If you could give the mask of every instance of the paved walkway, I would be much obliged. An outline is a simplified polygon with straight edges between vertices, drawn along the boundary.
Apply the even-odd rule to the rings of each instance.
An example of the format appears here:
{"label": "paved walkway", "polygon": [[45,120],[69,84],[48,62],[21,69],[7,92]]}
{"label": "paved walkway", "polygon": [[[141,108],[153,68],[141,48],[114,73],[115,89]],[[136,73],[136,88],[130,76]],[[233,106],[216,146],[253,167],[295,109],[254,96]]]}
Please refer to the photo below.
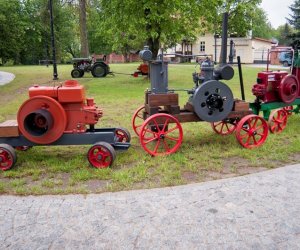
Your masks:
{"label": "paved walkway", "polygon": [[148,190],[138,190],[125,192],[84,195],[22,197],[10,196],[0,196],[0,249],[300,249],[300,164],[255,174],[234,178],[176,187]]}
{"label": "paved walkway", "polygon": [[4,85],[12,81],[15,77],[15,75],[11,73],[0,71],[0,85]]}

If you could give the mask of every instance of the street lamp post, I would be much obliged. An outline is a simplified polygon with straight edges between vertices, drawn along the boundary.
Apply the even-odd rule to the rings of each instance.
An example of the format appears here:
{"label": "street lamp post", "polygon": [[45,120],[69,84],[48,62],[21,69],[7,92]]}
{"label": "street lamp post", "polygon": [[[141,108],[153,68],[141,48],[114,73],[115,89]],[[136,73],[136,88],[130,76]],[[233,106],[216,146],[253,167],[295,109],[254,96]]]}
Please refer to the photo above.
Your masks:
{"label": "street lamp post", "polygon": [[51,0],[49,0],[49,5],[50,17],[51,39],[52,50],[53,64],[53,80],[58,80],[57,66],[56,61],[56,56],[55,41],[54,30],[53,13],[53,1]]}

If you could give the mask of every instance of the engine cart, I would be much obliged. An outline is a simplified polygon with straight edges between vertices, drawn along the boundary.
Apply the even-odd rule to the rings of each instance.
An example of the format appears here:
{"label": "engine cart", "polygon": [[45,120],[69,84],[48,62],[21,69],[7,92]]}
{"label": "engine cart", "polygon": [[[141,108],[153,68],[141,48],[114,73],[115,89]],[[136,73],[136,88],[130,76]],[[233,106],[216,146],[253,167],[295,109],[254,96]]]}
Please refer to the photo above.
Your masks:
{"label": "engine cart", "polygon": [[126,128],[95,128],[95,125],[102,116],[102,110],[95,105],[93,98],[86,98],[84,87],[80,85],[74,80],[69,80],[57,86],[36,86],[29,88],[29,99],[22,104],[18,111],[17,120],[9,120],[0,124],[0,170],[7,170],[13,167],[16,162],[16,156],[15,149],[20,150],[26,150],[33,146],[72,145],[81,145],[92,144],[87,154],[88,160],[93,167],[100,168],[105,168],[111,166],[116,157],[116,150],[127,150],[130,146],[130,134]]}
{"label": "engine cart", "polygon": [[137,109],[133,116],[132,121],[133,130],[139,137],[141,145],[145,151],[154,156],[171,154],[178,150],[183,140],[183,132],[181,123],[186,122],[194,122],[203,121],[210,122],[215,132],[224,135],[229,134],[235,131],[237,140],[243,147],[250,148],[261,146],[266,140],[268,133],[268,126],[266,122],[262,117],[255,115],[249,107],[249,103],[241,100],[234,99],[230,88],[219,80],[230,80],[234,74],[233,68],[226,64],[214,69],[212,62],[204,61],[201,65],[201,74],[194,73],[193,78],[195,85],[194,89],[187,90],[189,97],[188,101],[183,109],[179,105],[178,95],[175,91],[168,88],[168,64],[162,60],[151,61],[152,55],[151,51],[147,47],[140,52],[140,56],[144,61],[149,61],[151,89],[146,91],[144,105]]}

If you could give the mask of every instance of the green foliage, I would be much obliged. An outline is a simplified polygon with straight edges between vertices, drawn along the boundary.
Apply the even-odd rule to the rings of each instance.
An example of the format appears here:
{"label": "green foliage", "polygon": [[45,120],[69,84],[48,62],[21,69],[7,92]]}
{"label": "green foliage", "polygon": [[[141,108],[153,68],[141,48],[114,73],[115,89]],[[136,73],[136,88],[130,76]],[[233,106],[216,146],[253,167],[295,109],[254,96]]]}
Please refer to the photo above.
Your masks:
{"label": "green foliage", "polygon": [[12,0],[10,1],[0,1],[0,42],[1,40],[0,47],[0,58],[2,61],[2,63],[6,63],[10,59],[18,61],[18,57],[24,45],[23,43],[23,39],[25,31],[25,25],[23,21],[20,17],[22,14],[22,7],[19,0]]}
{"label": "green foliage", "polygon": [[252,33],[253,37],[258,37],[262,38],[269,39],[273,38],[275,36],[276,32],[269,21],[268,20],[267,15],[264,10],[260,8],[256,8],[256,11],[254,11],[252,19]]}

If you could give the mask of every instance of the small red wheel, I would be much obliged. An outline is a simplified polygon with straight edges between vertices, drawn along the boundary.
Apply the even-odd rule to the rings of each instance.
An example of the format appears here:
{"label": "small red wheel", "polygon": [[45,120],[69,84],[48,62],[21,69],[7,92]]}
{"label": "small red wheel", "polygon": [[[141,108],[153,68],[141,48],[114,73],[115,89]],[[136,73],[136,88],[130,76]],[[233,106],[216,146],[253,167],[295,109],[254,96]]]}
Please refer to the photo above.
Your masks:
{"label": "small red wheel", "polygon": [[116,153],[114,149],[109,143],[103,142],[96,142],[89,150],[87,156],[88,160],[93,167],[98,168],[106,168],[112,165],[116,157]]}
{"label": "small red wheel", "polygon": [[286,126],[287,122],[288,114],[284,109],[277,109],[272,111],[269,117],[268,123],[270,132],[275,133],[279,133],[283,131]]}
{"label": "small red wheel", "polygon": [[154,156],[159,156],[172,154],[178,150],[182,142],[183,138],[183,132],[182,127],[179,121],[173,116],[168,114],[160,113],[161,114],[156,114],[149,117],[143,124],[141,128],[139,138],[140,136],[140,142],[145,151]]}
{"label": "small red wheel", "polygon": [[236,130],[236,137],[238,141],[243,147],[248,148],[252,148],[261,146],[265,141],[267,139],[268,133],[268,125],[266,121],[261,117],[256,115],[247,115],[241,119],[237,125]]}
{"label": "small red wheel", "polygon": [[218,134],[223,135],[227,135],[231,134],[235,131],[236,127],[236,120],[232,121],[228,121],[225,120],[217,122],[212,122],[211,125],[212,129]]}
{"label": "small red wheel", "polygon": [[120,142],[127,143],[131,141],[131,136],[128,130],[124,128],[116,128],[115,133],[115,134],[117,138],[117,140],[115,141]]}
{"label": "small red wheel", "polygon": [[0,144],[0,169],[4,171],[9,169],[13,167],[16,162],[17,159],[15,151],[10,145],[4,144]]}
{"label": "small red wheel", "polygon": [[145,110],[145,106],[144,105],[140,107],[135,111],[135,112],[132,118],[132,126],[135,133],[139,136],[140,131],[142,124],[143,126],[144,119],[143,114]]}
{"label": "small red wheel", "polygon": [[287,113],[289,117],[290,116],[293,114],[293,110],[294,110],[293,106],[287,106],[283,108]]}

